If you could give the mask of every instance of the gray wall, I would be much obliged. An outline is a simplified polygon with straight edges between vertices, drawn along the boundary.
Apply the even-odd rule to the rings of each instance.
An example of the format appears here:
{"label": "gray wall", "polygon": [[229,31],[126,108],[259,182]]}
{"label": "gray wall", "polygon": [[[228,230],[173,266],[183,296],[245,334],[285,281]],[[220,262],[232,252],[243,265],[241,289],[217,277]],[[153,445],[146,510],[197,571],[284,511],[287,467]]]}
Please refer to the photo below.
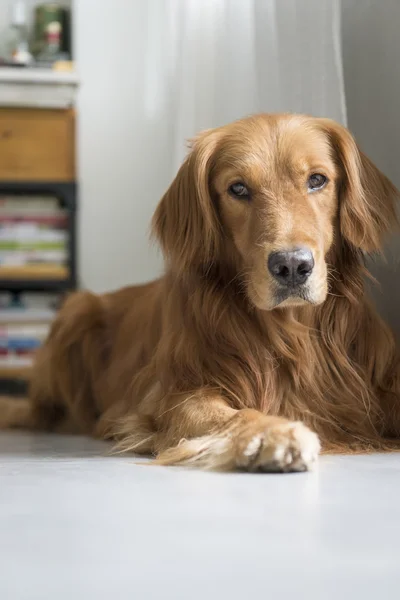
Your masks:
{"label": "gray wall", "polygon": [[[342,17],[343,57],[348,120],[348,126],[355,135],[361,147],[385,174],[400,188],[400,37],[399,33],[400,21],[400,0],[342,0]],[[376,291],[377,303],[398,334],[400,334],[400,235],[388,243],[387,262],[379,261],[371,267],[381,284],[381,291]]]}

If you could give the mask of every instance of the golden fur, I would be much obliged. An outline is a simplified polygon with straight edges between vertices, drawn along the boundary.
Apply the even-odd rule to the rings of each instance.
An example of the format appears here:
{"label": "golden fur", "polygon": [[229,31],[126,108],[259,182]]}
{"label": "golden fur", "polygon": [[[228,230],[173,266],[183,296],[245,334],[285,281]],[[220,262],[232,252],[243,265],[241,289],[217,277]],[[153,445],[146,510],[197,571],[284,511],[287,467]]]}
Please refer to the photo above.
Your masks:
{"label": "golden fur", "polygon": [[[259,115],[201,134],[158,207],[153,220],[153,230],[166,258],[166,275],[156,282],[99,296],[83,291],[71,296],[61,310],[44,347],[38,353],[29,400],[12,404],[4,399],[0,413],[0,425],[55,429],[71,426],[89,434],[117,439],[118,450],[156,454],[159,464],[191,464],[214,468],[242,468],[250,470],[303,470],[311,467],[320,449],[317,434],[325,450],[358,451],[395,447],[400,436],[400,362],[393,335],[371,306],[364,291],[365,254],[380,251],[384,237],[396,224],[395,202],[399,192],[361,151],[348,131],[333,121],[298,115]],[[267,268],[268,256],[280,249],[308,246],[316,262],[303,294],[280,298],[276,283]],[[326,187],[310,194],[305,181],[315,171],[329,178]],[[228,189],[239,180],[251,190],[250,200],[233,198]]]}

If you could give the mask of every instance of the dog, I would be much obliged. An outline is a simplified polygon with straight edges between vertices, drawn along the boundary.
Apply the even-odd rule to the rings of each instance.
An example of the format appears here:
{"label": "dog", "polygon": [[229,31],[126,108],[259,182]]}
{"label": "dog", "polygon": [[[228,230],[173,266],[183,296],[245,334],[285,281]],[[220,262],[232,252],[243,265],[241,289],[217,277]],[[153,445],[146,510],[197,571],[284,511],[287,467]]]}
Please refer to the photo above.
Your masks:
{"label": "dog", "polygon": [[321,449],[328,452],[382,451],[400,445],[400,360],[393,334],[372,307],[364,289],[366,255],[380,251],[385,237],[396,225],[396,202],[400,193],[360,150],[348,130],[331,120],[300,115],[262,113],[200,134],[193,142],[189,154],[155,211],[151,228],[164,253],[166,274],[158,281],[98,296],[83,290],[70,296],[57,316],[47,340],[37,354],[28,400],[2,400],[0,415],[1,426],[51,430],[72,430],[115,441],[117,450],[154,455],[156,464],[272,472],[292,472],[312,469]]}

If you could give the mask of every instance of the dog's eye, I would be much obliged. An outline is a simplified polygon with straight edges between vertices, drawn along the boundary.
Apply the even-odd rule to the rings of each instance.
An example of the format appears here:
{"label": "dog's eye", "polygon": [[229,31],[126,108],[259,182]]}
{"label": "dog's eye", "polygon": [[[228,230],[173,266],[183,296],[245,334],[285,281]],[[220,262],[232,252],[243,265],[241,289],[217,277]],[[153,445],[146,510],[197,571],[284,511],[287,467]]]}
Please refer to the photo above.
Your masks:
{"label": "dog's eye", "polygon": [[228,190],[231,195],[238,198],[244,199],[248,199],[250,195],[249,192],[248,188],[242,182],[238,182],[231,185]]}
{"label": "dog's eye", "polygon": [[327,177],[319,173],[314,173],[309,177],[308,182],[308,189],[309,191],[313,191],[321,189],[325,186],[328,180]]}

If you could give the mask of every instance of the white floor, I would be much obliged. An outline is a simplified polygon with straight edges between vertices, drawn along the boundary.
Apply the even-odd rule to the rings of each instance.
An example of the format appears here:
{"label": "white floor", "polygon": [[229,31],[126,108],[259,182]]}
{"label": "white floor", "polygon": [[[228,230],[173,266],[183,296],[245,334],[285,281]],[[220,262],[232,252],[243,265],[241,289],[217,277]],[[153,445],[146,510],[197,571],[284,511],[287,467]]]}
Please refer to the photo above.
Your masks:
{"label": "white floor", "polygon": [[198,600],[298,599],[317,600],[359,600],[399,598],[400,590],[400,454],[360,457],[324,457],[316,473],[279,475],[217,474],[135,464],[135,457],[107,457],[108,446],[84,438],[1,433],[0,441],[0,600]]}

